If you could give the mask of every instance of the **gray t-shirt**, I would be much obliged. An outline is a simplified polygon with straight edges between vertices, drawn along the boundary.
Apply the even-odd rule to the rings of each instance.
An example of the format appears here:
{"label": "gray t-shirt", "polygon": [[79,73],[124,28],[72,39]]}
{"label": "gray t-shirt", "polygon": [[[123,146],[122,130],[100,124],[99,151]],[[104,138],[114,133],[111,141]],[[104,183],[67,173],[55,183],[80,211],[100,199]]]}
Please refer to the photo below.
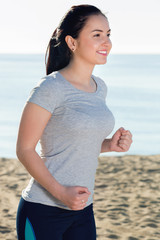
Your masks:
{"label": "gray t-shirt", "polygon": [[[107,92],[107,88],[104,82],[99,77],[92,76],[97,85],[97,90],[93,93],[83,91],[76,88],[69,82],[58,72],[54,72],[41,80],[37,87],[33,89],[28,100],[28,101],[38,105],[52,113],[52,115],[44,130],[40,140],[41,150],[41,157],[50,172],[59,183],[66,186],[83,186],[88,188],[91,193],[87,203],[88,207],[93,201],[95,175],[102,142],[111,132],[114,126],[114,117],[106,105],[105,101]],[[22,196],[25,200],[68,209],[69,208],[55,198],[40,185],[35,179],[31,178],[30,182],[25,190],[23,190]]]}

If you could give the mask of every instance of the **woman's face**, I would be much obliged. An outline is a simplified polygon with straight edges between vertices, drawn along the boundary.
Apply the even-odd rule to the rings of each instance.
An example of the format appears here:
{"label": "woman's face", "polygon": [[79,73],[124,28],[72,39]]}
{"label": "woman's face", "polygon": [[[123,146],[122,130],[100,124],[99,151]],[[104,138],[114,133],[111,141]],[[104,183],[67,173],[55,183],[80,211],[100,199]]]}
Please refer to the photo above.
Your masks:
{"label": "woman's face", "polygon": [[92,15],[94,16],[90,16],[81,32],[80,32],[79,36],[76,40],[76,49],[74,52],[74,58],[76,58],[92,65],[101,64],[105,64],[107,60],[107,57],[111,49],[112,45],[110,38],[110,30],[108,20],[102,15]]}

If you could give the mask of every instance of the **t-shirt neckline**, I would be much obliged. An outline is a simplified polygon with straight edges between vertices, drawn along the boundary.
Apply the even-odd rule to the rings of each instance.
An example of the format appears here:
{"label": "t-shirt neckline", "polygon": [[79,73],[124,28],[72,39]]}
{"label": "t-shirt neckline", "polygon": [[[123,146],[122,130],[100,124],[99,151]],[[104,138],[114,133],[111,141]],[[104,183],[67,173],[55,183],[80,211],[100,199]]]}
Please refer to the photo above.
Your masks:
{"label": "t-shirt neckline", "polygon": [[91,76],[94,81],[95,81],[96,85],[96,91],[94,92],[88,92],[77,88],[72,84],[58,71],[57,72],[61,78],[62,79],[69,85],[71,85],[69,86],[73,88],[71,89],[75,89],[74,90],[85,94],[94,95],[98,93],[99,89],[99,85],[95,79],[95,78],[92,74]]}

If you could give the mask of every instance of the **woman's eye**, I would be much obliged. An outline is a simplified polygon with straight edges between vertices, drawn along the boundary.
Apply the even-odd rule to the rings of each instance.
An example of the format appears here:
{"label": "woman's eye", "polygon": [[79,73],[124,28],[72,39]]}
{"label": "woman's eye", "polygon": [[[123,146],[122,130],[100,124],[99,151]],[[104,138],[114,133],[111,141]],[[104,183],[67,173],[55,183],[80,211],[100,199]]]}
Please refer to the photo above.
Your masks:
{"label": "woman's eye", "polygon": [[110,32],[108,35],[107,33],[107,37],[110,37],[111,36]]}
{"label": "woman's eye", "polygon": [[95,34],[94,37],[99,37],[101,35],[99,34]]}

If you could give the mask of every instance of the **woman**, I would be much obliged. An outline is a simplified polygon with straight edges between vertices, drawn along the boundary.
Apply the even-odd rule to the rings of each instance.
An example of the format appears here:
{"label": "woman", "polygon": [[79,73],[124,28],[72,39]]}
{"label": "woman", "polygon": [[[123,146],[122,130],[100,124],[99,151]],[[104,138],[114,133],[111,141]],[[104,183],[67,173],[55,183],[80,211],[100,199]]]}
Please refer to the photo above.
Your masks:
{"label": "woman", "polygon": [[[66,14],[53,34],[48,46],[46,68],[47,76],[43,78],[36,88],[33,89],[25,107],[22,117],[20,125],[17,143],[17,156],[33,178],[22,194],[17,215],[17,225],[18,239],[21,240],[35,239],[40,240],[92,240],[96,239],[96,234],[92,203],[93,199],[94,180],[97,164],[97,159],[100,153],[113,151],[124,152],[128,150],[132,141],[132,136],[130,132],[122,128],[116,131],[111,139],[106,139],[113,129],[114,125],[114,119],[112,114],[107,107],[105,103],[106,91],[107,91],[105,83],[99,78],[92,75],[95,64],[105,64],[109,53],[111,49],[110,32],[109,24],[107,18],[100,10],[93,6],[89,5],[80,5],[78,6],[73,6]],[[39,138],[41,146],[41,155],[39,156],[35,150]]]}

